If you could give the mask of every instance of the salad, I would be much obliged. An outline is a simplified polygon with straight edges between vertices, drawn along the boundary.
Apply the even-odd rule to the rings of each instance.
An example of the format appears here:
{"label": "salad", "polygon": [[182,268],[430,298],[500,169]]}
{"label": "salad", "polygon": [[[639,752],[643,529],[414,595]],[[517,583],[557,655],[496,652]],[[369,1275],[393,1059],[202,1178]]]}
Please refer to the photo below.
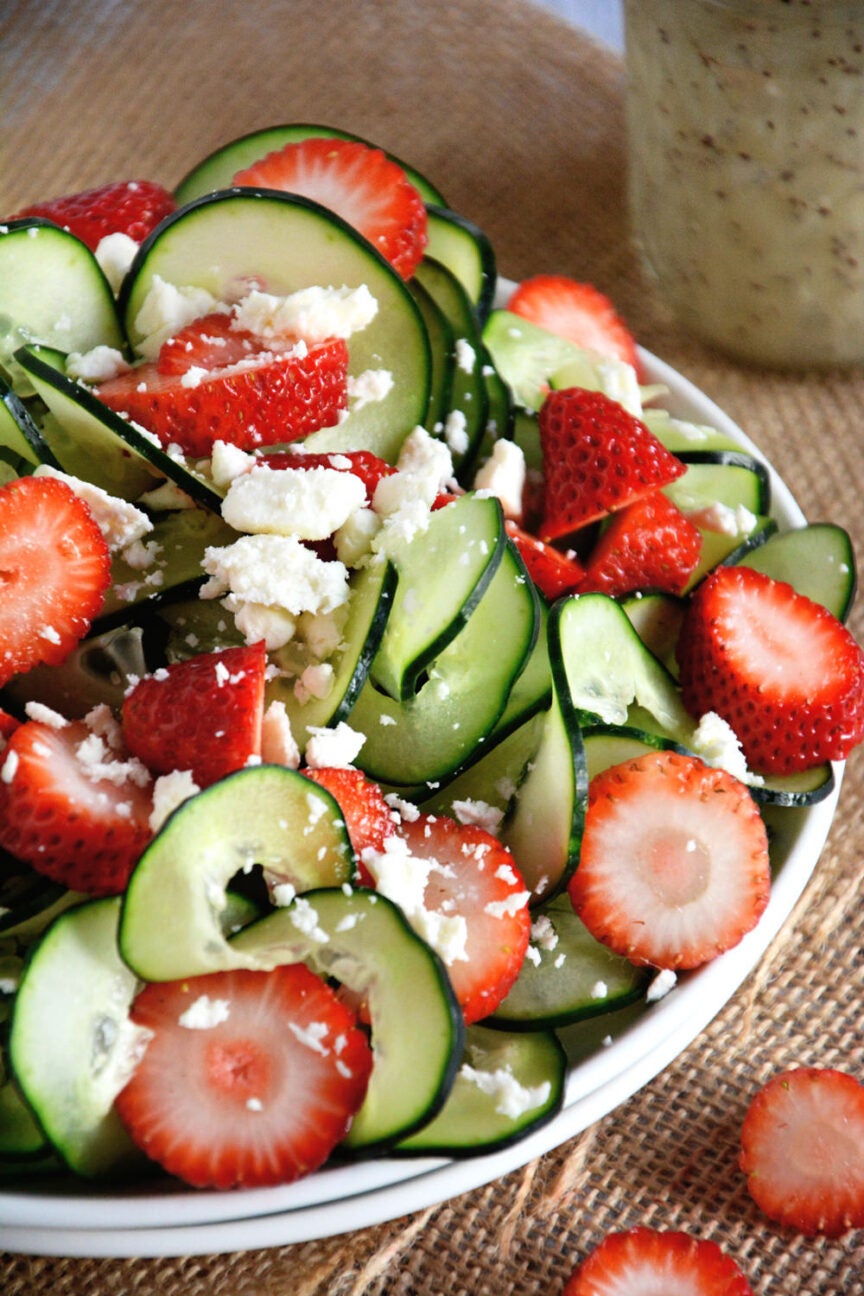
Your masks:
{"label": "salad", "polygon": [[70,1172],[104,1181],[164,1171],[194,1186],[230,1189],[289,1182],[341,1157],[477,1155],[519,1139],[553,1118],[563,1102],[568,1028],[645,1001],[742,940],[768,905],[775,818],[832,793],[833,765],[864,738],[864,654],[843,624],[854,594],[855,566],[847,533],[831,523],[779,530],[765,465],[718,430],[673,417],[643,376],[635,339],[601,292],[554,274],[501,290],[489,239],[413,168],[346,132],[295,124],[240,138],[205,159],[171,192],[144,180],[39,203],[0,226],[0,729],[1,1171],[5,1177]]}

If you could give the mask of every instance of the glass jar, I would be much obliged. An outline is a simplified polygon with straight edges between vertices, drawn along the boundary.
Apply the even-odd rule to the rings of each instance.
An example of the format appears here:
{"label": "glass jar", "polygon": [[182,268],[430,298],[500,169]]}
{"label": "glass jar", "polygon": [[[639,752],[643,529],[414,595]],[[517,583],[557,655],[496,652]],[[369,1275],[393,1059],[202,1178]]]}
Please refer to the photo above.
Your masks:
{"label": "glass jar", "polygon": [[848,365],[864,360],[864,0],[625,0],[631,197],[634,232],[646,264],[681,323],[697,336],[738,359],[774,366]]}

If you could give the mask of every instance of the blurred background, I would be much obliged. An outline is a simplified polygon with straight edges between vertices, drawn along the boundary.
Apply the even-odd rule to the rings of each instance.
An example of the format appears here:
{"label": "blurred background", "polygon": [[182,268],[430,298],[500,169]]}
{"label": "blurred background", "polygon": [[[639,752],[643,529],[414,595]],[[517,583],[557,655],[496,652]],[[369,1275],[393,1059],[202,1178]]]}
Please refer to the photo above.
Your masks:
{"label": "blurred background", "polygon": [[623,21],[621,0],[534,0],[571,22],[589,31],[594,35],[616,49],[623,50]]}

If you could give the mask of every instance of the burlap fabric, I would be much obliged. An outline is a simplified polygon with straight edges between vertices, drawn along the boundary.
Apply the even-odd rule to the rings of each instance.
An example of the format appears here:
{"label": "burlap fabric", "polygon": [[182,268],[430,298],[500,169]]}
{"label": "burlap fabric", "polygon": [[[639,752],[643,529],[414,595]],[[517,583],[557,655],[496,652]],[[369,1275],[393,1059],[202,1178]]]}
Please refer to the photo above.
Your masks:
{"label": "burlap fabric", "polygon": [[[783,376],[734,366],[680,335],[637,270],[626,228],[622,66],[615,56],[524,0],[453,0],[436,7],[402,0],[138,0],[2,0],[0,29],[0,212],[52,194],[138,174],[172,185],[211,148],[249,130],[285,121],[319,121],[347,127],[413,162],[492,237],[501,272],[515,278],[538,270],[561,271],[592,280],[614,297],[644,343],[692,378],[741,424],[782,472],[811,520],[831,518],[847,526],[864,554],[864,373]],[[864,874],[861,802],[864,765],[859,754],[850,761],[839,813],[816,874],[791,920],[743,989],[683,1055],[634,1098],[570,1143],[486,1188],[394,1222],[327,1240],[246,1253],[154,1260],[57,1259],[9,1255],[0,1260],[0,1290],[6,1296],[46,1294],[209,1296],[379,1296],[398,1293],[469,1296],[508,1291],[520,1296],[558,1292],[576,1262],[608,1231],[637,1224],[682,1228],[718,1241],[742,1264],[759,1296],[850,1296],[864,1291],[864,1239],[859,1232],[837,1241],[807,1240],[768,1224],[750,1202],[736,1164],[738,1130],[748,1101],[761,1081],[796,1063],[834,1065],[864,1074],[861,1020],[864,924],[858,892]]]}

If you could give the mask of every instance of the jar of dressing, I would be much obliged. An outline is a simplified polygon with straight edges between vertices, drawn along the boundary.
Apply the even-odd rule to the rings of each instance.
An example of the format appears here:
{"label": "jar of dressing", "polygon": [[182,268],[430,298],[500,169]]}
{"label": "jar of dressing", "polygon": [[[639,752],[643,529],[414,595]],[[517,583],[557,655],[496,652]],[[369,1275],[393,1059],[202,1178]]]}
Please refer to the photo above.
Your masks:
{"label": "jar of dressing", "polygon": [[625,0],[631,209],[635,235],[646,264],[681,323],[702,340],[738,359],[778,367],[846,365],[864,361],[864,0]]}

